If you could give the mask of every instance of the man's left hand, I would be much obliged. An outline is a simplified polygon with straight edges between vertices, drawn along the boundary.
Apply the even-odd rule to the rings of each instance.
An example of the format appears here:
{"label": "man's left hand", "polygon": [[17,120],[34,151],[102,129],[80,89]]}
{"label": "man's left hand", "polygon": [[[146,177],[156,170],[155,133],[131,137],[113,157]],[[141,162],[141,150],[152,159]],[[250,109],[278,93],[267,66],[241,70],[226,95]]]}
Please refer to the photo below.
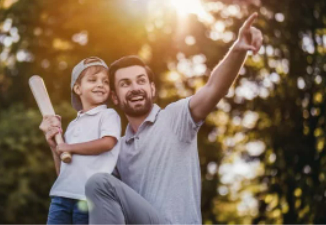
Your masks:
{"label": "man's left hand", "polygon": [[238,50],[242,51],[246,51],[251,50],[255,54],[258,52],[261,46],[263,41],[263,37],[261,31],[258,29],[252,26],[253,23],[258,16],[258,13],[255,12],[246,20],[242,26],[239,31],[239,35],[234,47]]}

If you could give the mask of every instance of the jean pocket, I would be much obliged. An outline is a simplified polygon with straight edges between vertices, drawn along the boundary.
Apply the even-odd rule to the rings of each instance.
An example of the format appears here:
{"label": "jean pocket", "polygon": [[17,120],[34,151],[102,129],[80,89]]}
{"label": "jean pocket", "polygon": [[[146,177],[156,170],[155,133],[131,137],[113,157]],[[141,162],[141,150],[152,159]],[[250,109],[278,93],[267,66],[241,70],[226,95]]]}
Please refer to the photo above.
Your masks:
{"label": "jean pocket", "polygon": [[51,202],[49,210],[48,219],[47,224],[70,224],[72,220],[71,210],[69,205],[69,201],[64,201],[66,200],[60,197],[51,197]]}

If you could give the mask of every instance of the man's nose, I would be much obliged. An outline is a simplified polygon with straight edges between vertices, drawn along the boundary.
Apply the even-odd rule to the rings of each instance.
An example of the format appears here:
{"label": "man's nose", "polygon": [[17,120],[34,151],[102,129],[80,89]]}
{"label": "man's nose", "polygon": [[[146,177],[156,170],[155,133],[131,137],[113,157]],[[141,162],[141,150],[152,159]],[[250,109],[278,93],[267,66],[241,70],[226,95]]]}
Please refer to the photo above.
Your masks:
{"label": "man's nose", "polygon": [[131,86],[132,90],[139,90],[140,88],[139,84],[136,82],[132,82]]}

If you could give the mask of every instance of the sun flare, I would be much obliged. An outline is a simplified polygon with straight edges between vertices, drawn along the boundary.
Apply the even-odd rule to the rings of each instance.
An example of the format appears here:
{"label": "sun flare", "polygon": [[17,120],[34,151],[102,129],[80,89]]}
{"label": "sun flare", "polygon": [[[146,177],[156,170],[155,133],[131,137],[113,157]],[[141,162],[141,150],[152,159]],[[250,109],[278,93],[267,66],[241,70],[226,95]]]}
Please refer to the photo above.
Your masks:
{"label": "sun flare", "polygon": [[170,0],[171,5],[175,8],[179,15],[195,14],[199,14],[202,8],[202,6],[200,0]]}
{"label": "sun flare", "polygon": [[170,5],[176,10],[177,14],[181,17],[185,17],[190,14],[194,14],[198,16],[199,20],[208,24],[211,24],[214,20],[214,18],[205,10],[201,1],[202,0],[170,0]]}

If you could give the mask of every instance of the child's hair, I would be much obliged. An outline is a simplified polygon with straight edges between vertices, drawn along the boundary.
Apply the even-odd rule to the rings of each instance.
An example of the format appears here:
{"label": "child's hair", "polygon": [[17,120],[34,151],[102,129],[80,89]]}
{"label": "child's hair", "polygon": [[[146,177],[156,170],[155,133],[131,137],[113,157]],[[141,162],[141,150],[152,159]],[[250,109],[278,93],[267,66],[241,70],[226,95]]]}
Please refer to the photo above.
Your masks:
{"label": "child's hair", "polygon": [[[98,65],[93,65],[83,70],[80,75],[77,79],[74,85],[75,86],[76,84],[80,85],[81,83],[82,78],[87,74],[96,74],[103,71],[107,73],[108,73],[108,69],[102,66]],[[99,58],[95,57],[90,57],[84,60],[84,64],[96,63],[97,62],[101,63],[101,61]],[[82,105],[80,97],[75,92],[74,88],[72,88],[72,94],[76,101],[77,100],[79,102],[78,104]]]}
{"label": "child's hair", "polygon": [[[85,69],[78,78],[75,83],[75,85],[78,84],[80,84],[83,77],[88,73],[94,74],[98,73],[102,71],[108,72],[108,68],[107,70],[105,67],[97,65],[93,66],[91,66]],[[87,64],[97,62],[101,62],[98,58],[94,58],[90,57],[90,58],[85,59],[84,64]]]}

